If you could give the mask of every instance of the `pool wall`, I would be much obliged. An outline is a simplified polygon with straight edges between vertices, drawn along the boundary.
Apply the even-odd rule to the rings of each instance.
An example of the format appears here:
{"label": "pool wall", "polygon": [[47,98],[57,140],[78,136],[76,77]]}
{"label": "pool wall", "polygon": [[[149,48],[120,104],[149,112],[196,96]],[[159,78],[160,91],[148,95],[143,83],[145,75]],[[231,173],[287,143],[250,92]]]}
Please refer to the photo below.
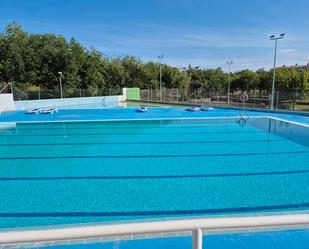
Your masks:
{"label": "pool wall", "polygon": [[57,107],[68,106],[87,105],[91,104],[95,105],[104,103],[117,102],[125,101],[127,96],[123,95],[118,95],[116,96],[110,96],[88,97],[75,98],[53,99],[36,100],[26,101],[15,101],[15,110],[25,110],[31,108],[44,108]]}
{"label": "pool wall", "polygon": [[5,94],[1,93],[0,96],[0,111],[11,111],[15,109],[14,107],[13,94]]}

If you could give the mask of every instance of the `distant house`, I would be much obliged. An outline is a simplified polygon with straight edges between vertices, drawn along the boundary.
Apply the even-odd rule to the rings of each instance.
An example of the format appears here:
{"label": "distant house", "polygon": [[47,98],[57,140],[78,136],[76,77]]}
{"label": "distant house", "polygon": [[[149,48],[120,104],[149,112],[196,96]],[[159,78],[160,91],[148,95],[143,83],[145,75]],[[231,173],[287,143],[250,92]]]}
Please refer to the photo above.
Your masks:
{"label": "distant house", "polygon": [[281,68],[288,69],[295,69],[296,71],[301,72],[304,70],[309,69],[309,63],[305,65],[300,65],[296,64],[292,66],[288,66],[284,65],[281,67],[278,68],[281,69]]}

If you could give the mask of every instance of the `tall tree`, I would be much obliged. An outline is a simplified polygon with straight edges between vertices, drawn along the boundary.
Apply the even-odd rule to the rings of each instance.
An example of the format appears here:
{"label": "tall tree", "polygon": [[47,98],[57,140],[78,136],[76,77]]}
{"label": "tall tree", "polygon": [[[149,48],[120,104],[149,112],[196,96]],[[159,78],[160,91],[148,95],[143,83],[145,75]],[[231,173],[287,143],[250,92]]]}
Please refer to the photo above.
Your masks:
{"label": "tall tree", "polygon": [[[0,35],[0,83],[13,81],[15,86],[21,89],[34,92],[38,89],[42,90],[59,91],[59,72],[63,72],[63,84],[66,94],[71,96],[76,95],[76,91],[80,89],[88,89],[88,95],[107,94],[113,92],[109,89],[119,89],[123,87],[158,88],[160,79],[160,64],[153,62],[144,62],[133,56],[125,56],[111,59],[93,48],[88,49],[84,47],[73,38],[68,42],[64,37],[52,34],[29,34],[23,30],[21,26],[16,23],[10,23]],[[162,82],[164,88],[180,88],[184,94],[189,89],[206,95],[210,92],[227,93],[228,76],[221,68],[213,69],[205,69],[197,67],[190,67],[181,69],[167,65],[162,65]],[[272,71],[259,70],[255,72],[248,70],[232,73],[232,89],[246,90],[257,89],[270,92],[272,80]],[[302,92],[309,89],[309,70],[304,70],[300,72],[289,68],[277,68],[276,89],[280,91]]]}
{"label": "tall tree", "polygon": [[234,89],[237,89],[245,91],[256,89],[259,87],[260,79],[257,73],[254,72],[250,70],[244,70],[235,74],[231,83],[231,87]]}

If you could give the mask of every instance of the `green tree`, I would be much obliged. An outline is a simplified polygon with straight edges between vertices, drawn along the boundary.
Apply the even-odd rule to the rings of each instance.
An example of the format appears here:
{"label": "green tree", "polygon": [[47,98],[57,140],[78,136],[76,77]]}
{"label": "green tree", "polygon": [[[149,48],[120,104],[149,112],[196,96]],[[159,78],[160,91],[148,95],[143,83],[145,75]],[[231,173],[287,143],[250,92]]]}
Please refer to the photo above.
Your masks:
{"label": "green tree", "polygon": [[[13,81],[15,87],[19,89],[20,96],[26,95],[22,90],[27,90],[30,96],[35,97],[37,90],[59,91],[59,80],[58,71],[63,73],[63,84],[66,96],[74,96],[79,89],[88,89],[88,95],[107,94],[113,94],[123,87],[158,88],[160,77],[160,64],[153,62],[143,62],[139,58],[128,55],[112,59],[93,48],[88,49],[84,47],[73,38],[68,42],[64,37],[52,34],[29,34],[23,30],[21,26],[16,23],[10,23],[0,35],[0,83]],[[210,92],[216,92],[227,93],[228,75],[221,68],[213,69],[205,69],[198,67],[190,67],[181,69],[167,65],[162,65],[162,82],[164,88],[179,88],[185,97],[189,89],[205,96]],[[272,80],[272,70],[266,71],[261,69],[256,72],[245,70],[233,73],[231,85],[232,89],[247,90],[258,89],[262,92],[271,90]],[[282,92],[303,92],[309,88],[309,70],[299,71],[287,68],[277,68],[276,89]],[[57,97],[51,93],[50,97]]]}
{"label": "green tree", "polygon": [[205,70],[205,77],[208,83],[208,88],[210,91],[214,91],[218,92],[219,91],[225,91],[223,90],[227,89],[227,76],[220,67],[216,69],[209,69]]}
{"label": "green tree", "polygon": [[231,82],[231,88],[246,91],[256,89],[259,87],[260,79],[257,73],[250,70],[244,70],[234,74],[234,75]]}
{"label": "green tree", "polygon": [[207,78],[206,79],[207,75],[205,72],[205,70],[201,69],[198,67],[192,68],[190,65],[187,71],[187,73],[190,78],[190,85],[191,89],[195,89],[204,88],[204,89],[208,88],[209,84],[209,82]]}
{"label": "green tree", "polygon": [[10,23],[6,28],[4,32],[2,33],[1,38],[0,59],[0,63],[3,69],[1,72],[1,77],[4,82],[14,81],[20,82],[24,81],[25,75],[25,70],[26,68],[24,60],[25,58],[28,41],[28,37],[27,33],[22,30],[21,26],[15,23]]}
{"label": "green tree", "polygon": [[272,75],[270,71],[265,71],[264,69],[260,69],[256,72],[259,78],[259,81],[258,88],[260,92],[265,91],[263,90],[269,91],[271,90],[272,84]]}
{"label": "green tree", "polygon": [[85,61],[83,65],[81,76],[82,76],[81,88],[85,89],[89,89],[90,91],[89,90],[90,95],[97,95],[101,93],[106,86],[106,80],[103,60],[102,59],[102,54],[95,49],[93,47],[91,50],[86,53],[86,57]]}

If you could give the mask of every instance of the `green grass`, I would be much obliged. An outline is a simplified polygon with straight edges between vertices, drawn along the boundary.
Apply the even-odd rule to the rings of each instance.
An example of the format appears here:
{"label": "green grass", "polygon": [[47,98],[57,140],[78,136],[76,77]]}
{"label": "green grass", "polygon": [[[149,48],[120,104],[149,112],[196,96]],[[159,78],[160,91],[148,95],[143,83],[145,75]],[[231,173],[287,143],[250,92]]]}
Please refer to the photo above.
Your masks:
{"label": "green grass", "polygon": [[296,104],[294,110],[301,111],[309,111],[309,105],[301,105],[297,104],[297,106]]}

